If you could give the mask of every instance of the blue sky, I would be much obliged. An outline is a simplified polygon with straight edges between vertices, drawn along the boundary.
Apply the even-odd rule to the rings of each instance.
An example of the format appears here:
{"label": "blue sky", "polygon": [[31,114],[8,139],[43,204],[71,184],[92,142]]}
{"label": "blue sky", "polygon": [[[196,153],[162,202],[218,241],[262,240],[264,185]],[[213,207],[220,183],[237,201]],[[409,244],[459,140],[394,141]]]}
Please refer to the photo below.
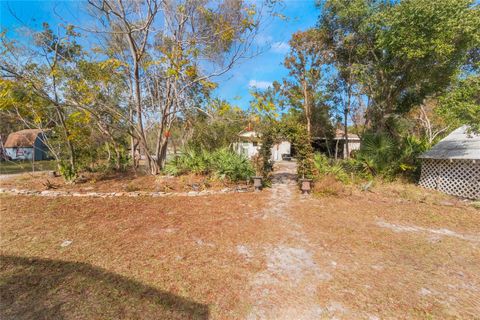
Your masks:
{"label": "blue sky", "polygon": [[[263,27],[256,41],[258,46],[263,49],[261,54],[238,65],[226,75],[214,80],[220,84],[214,95],[225,99],[242,108],[247,108],[250,100],[249,88],[253,85],[263,89],[275,80],[280,80],[288,73],[282,65],[283,60],[289,49],[288,42],[291,36],[295,31],[304,30],[315,25],[319,12],[316,8],[313,0],[284,0],[284,7],[281,13],[288,19],[275,19]],[[81,25],[82,21],[81,14],[83,3],[79,1],[22,1],[0,0],[0,25],[12,31],[21,30],[23,24],[30,28],[41,29],[42,22],[46,21],[53,27],[58,24],[62,24],[62,18],[75,25]],[[9,12],[14,12],[15,17]]]}

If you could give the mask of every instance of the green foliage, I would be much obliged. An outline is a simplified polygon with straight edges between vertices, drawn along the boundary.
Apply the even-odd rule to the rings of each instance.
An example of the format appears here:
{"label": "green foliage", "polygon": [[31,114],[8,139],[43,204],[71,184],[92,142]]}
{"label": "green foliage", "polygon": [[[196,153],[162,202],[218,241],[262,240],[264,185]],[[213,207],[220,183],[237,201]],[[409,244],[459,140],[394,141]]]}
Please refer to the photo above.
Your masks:
{"label": "green foliage", "polygon": [[472,75],[459,81],[446,93],[439,98],[440,105],[437,111],[443,118],[455,128],[464,124],[469,125],[471,129],[477,132],[480,132],[480,75]]}
{"label": "green foliage", "polygon": [[316,169],[314,163],[314,154],[309,135],[308,135],[306,127],[302,124],[297,123],[295,124],[290,124],[287,134],[290,140],[296,151],[296,158],[298,163],[297,168],[297,173],[299,177],[306,178],[313,178],[316,174]]}
{"label": "green foliage", "polygon": [[469,58],[480,44],[480,17],[478,3],[472,0],[442,0],[434,1],[426,0],[384,1],[348,0],[326,0],[319,24],[319,30],[325,37],[326,43],[334,58],[333,62],[337,67],[350,66],[353,73],[353,81],[361,87],[362,93],[369,97],[370,111],[369,117],[378,132],[385,130],[385,121],[395,113],[407,112],[412,107],[419,104],[427,97],[443,91],[447,89],[462,67],[469,62]]}
{"label": "green foliage", "polygon": [[185,149],[182,154],[171,161],[167,162],[165,169],[165,172],[172,175],[181,175],[190,173],[197,174],[210,174],[211,153],[204,151],[198,151],[195,149]]}
{"label": "green foliage", "polygon": [[355,159],[350,162],[351,168],[361,173],[373,176],[381,176],[388,179],[392,179],[398,175],[402,175],[408,178],[418,178],[420,167],[418,156],[422,153],[427,150],[428,144],[425,142],[413,136],[407,136],[398,141],[385,134],[368,134],[363,137],[361,148],[357,154]]}
{"label": "green foliage", "polygon": [[238,108],[233,106],[225,101],[216,99],[210,102],[203,112],[200,112],[189,115],[186,122],[191,125],[192,135],[188,143],[190,148],[201,149],[205,149],[211,151],[222,148],[227,148],[233,142],[237,140],[238,134],[248,126],[248,116],[245,112]]}
{"label": "green foliage", "polygon": [[61,162],[60,162],[58,166],[60,175],[68,182],[72,182],[76,179],[77,175],[77,174],[74,168],[70,163],[63,161]]}
{"label": "green foliage", "polygon": [[212,166],[215,176],[221,179],[228,179],[232,181],[243,181],[248,180],[254,175],[255,171],[250,161],[246,157],[239,155],[232,151],[227,149],[220,149],[213,153],[212,162]]}
{"label": "green foliage", "polygon": [[259,162],[257,171],[257,175],[262,175],[264,178],[264,180],[267,180],[269,173],[273,170],[273,165],[271,161],[271,149],[275,142],[277,138],[277,131],[273,121],[265,123],[260,129],[261,139],[261,145],[258,156],[257,162]]}
{"label": "green foliage", "polygon": [[274,82],[271,87],[265,89],[261,89],[254,87],[250,92],[253,98],[250,102],[250,107],[253,112],[268,120],[274,119],[278,117],[278,113],[283,107],[285,102],[282,94],[282,90],[281,86],[278,82]]}
{"label": "green foliage", "polygon": [[320,175],[329,175],[333,176],[338,180],[344,183],[350,183],[350,176],[348,172],[343,165],[341,161],[334,162],[326,156],[317,152],[314,156],[314,163],[317,170]]}
{"label": "green foliage", "polygon": [[197,151],[194,149],[186,149],[183,154],[177,157],[173,160],[167,163],[164,171],[169,174],[174,175],[195,174],[210,175],[222,180],[227,179],[231,181],[242,181],[249,180],[251,176],[253,176],[255,172],[253,167],[249,160],[243,156],[237,154],[230,150],[224,148],[210,152],[205,150]]}
{"label": "green foliage", "polygon": [[297,173],[299,177],[306,178],[313,178],[316,174],[316,170],[313,159],[314,155],[310,139],[305,126],[301,123],[297,122],[294,118],[286,118],[279,121],[271,120],[263,124],[262,128],[260,129],[262,144],[259,154],[263,162],[263,176],[267,177],[272,168],[272,165],[270,161],[271,155],[271,148],[274,144],[284,140],[290,141],[296,152],[297,168]]}

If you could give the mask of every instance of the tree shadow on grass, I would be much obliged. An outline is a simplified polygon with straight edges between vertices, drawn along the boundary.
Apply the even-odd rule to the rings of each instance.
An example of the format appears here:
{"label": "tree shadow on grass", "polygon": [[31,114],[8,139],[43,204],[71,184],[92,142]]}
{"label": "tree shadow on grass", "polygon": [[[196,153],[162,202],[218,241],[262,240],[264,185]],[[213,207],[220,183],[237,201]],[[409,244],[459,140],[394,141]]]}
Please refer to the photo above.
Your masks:
{"label": "tree shadow on grass", "polygon": [[209,310],[207,306],[146,285],[142,283],[85,263],[0,255],[0,319],[193,319],[197,320],[209,319]]}

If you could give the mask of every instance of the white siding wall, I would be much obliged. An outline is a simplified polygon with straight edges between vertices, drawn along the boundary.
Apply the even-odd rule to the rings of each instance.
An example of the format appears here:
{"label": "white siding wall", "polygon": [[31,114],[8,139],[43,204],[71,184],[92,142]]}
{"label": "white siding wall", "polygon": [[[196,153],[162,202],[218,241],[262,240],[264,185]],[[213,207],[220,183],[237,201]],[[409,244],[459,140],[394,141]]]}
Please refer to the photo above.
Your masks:
{"label": "white siding wall", "polygon": [[5,151],[8,156],[13,160],[32,160],[33,154],[33,148],[20,147],[18,148],[5,148]]}
{"label": "white siding wall", "polygon": [[278,161],[282,160],[282,154],[291,154],[291,146],[290,142],[284,141],[280,142],[282,143],[276,144],[274,145],[271,150],[272,156],[272,160],[274,161]]}
{"label": "white siding wall", "polygon": [[[260,149],[260,145],[254,146],[252,142],[240,142],[234,144],[234,149],[238,154],[242,154],[248,157],[248,158],[252,158],[253,156],[257,155]],[[291,154],[291,143],[283,140],[280,144],[275,144],[271,149],[272,158],[270,158],[274,161],[278,161],[282,160],[282,154]]]}

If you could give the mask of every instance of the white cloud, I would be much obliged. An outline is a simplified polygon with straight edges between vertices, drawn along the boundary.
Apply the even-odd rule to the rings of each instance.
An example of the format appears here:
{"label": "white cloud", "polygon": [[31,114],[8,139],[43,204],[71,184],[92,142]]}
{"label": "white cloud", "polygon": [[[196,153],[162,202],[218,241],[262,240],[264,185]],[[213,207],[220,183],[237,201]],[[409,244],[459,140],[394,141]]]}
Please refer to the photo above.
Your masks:
{"label": "white cloud", "polygon": [[274,53],[287,54],[290,49],[290,47],[288,43],[284,42],[274,42],[271,47],[271,51],[273,51]]}
{"label": "white cloud", "polygon": [[259,33],[255,38],[255,40],[254,40],[257,45],[261,45],[262,46],[268,44],[272,42],[273,38],[271,35]]}
{"label": "white cloud", "polygon": [[262,81],[254,80],[250,80],[248,84],[249,87],[254,87],[258,89],[266,89],[270,87],[272,87],[272,82],[268,81]]}

